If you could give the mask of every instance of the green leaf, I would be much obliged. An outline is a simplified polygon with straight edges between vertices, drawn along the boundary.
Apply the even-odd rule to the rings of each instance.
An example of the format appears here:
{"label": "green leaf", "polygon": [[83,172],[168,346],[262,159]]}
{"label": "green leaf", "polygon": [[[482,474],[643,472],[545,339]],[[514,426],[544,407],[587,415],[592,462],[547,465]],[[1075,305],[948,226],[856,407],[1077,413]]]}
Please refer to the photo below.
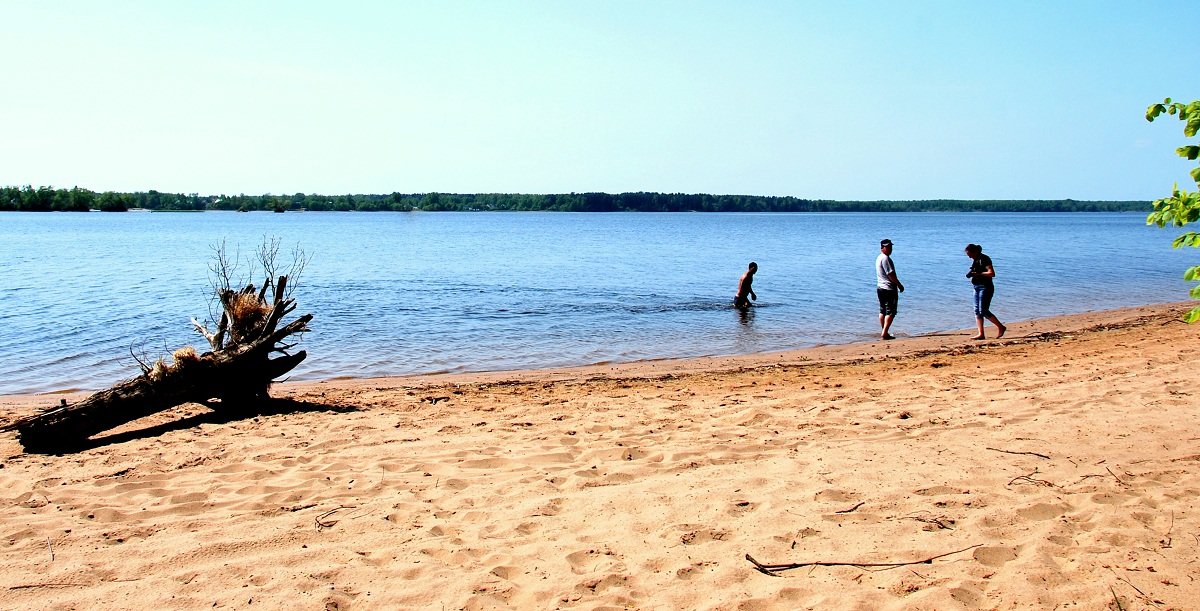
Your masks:
{"label": "green leaf", "polygon": [[[1191,282],[1200,281],[1200,266],[1193,266],[1185,271],[1184,276],[1184,280]],[[1193,289],[1194,292],[1196,289]]]}
{"label": "green leaf", "polygon": [[1200,233],[1194,232],[1188,232],[1176,238],[1172,244],[1173,248],[1178,248],[1186,246],[1191,247],[1200,247]]}
{"label": "green leaf", "polygon": [[1194,323],[1198,320],[1200,320],[1200,307],[1198,307],[1185,314],[1185,315],[1183,320],[1187,323]]}
{"label": "green leaf", "polygon": [[1178,156],[1186,158],[1190,160],[1196,160],[1199,155],[1200,157],[1200,146],[1194,145],[1190,145],[1177,148],[1176,152]]}
{"label": "green leaf", "polygon": [[1200,167],[1190,170],[1190,175],[1197,184],[1200,185]]}

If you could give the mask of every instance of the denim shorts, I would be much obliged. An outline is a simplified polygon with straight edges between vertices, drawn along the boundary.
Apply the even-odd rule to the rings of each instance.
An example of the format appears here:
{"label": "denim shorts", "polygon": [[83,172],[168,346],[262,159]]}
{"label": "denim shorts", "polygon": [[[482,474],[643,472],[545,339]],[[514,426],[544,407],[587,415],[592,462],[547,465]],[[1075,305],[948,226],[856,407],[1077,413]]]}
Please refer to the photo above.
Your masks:
{"label": "denim shorts", "polygon": [[990,310],[990,304],[994,295],[994,285],[988,284],[976,284],[974,287],[974,309],[976,317],[982,317],[989,318],[993,316]]}

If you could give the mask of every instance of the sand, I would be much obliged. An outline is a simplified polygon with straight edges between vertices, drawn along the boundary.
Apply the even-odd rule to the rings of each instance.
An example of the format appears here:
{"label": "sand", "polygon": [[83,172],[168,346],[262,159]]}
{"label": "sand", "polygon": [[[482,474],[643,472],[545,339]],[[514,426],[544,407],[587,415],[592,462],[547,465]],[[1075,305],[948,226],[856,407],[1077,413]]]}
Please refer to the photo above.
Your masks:
{"label": "sand", "polygon": [[[67,455],[24,454],[13,432],[1,436],[0,607],[31,609],[139,608],[620,609],[1166,609],[1200,608],[1200,401],[1196,397],[1197,327],[1178,322],[1183,303],[1015,323],[1004,340],[968,341],[971,331],[779,354],[516,373],[281,384],[273,394],[290,399],[268,413],[232,420],[191,404],[118,429],[87,450]],[[0,420],[7,421],[57,401],[58,396],[0,397]],[[765,563],[843,563],[760,573],[746,555]]]}

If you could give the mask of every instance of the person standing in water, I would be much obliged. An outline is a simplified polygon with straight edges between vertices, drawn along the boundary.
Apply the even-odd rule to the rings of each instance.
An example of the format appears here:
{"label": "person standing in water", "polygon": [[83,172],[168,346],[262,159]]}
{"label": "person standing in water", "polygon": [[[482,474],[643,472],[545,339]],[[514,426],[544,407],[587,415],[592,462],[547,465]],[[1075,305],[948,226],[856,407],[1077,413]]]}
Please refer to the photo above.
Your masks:
{"label": "person standing in water", "polygon": [[899,293],[904,291],[904,286],[898,279],[895,268],[890,256],[893,246],[891,239],[883,239],[880,243],[880,252],[875,265],[877,276],[877,295],[879,303],[879,321],[881,328],[880,339],[885,340],[896,339],[890,333],[890,329],[898,308],[898,299]]}
{"label": "person standing in water", "polygon": [[975,244],[968,244],[964,251],[972,260],[971,266],[966,275],[972,282],[974,289],[974,308],[977,325],[977,334],[970,339],[977,340],[985,339],[984,320],[987,319],[995,325],[998,331],[997,338],[1002,338],[1006,332],[1006,328],[990,310],[990,306],[994,293],[994,282],[995,272],[991,258],[982,252],[982,246]]}
{"label": "person standing in water", "polygon": [[[740,278],[736,295],[735,294],[734,304],[736,308],[744,310],[750,307],[750,300],[756,301],[757,297],[752,288],[753,276],[757,271],[758,267],[757,263],[753,261],[749,263],[747,271]],[[750,299],[746,299],[748,295]]]}

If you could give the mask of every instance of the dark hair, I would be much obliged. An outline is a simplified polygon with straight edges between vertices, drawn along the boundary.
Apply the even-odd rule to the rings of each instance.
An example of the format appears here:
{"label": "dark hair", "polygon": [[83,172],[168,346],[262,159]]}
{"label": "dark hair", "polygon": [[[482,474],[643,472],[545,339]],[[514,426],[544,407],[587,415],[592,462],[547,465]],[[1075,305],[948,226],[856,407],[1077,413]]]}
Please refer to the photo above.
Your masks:
{"label": "dark hair", "polygon": [[972,255],[979,255],[982,251],[982,246],[977,244],[970,243],[965,247],[965,252]]}

